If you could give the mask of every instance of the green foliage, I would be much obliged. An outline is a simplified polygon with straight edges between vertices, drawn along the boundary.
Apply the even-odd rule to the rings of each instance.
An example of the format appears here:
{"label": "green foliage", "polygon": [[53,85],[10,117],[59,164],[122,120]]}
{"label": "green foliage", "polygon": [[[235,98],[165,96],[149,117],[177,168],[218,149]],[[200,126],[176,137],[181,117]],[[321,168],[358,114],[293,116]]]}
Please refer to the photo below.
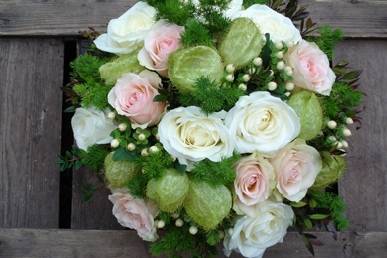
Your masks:
{"label": "green foliage", "polygon": [[80,150],[79,157],[80,161],[82,165],[89,168],[94,171],[98,171],[103,168],[104,164],[105,157],[107,156],[109,152],[106,146],[100,145],[93,145],[87,149],[87,151]]}
{"label": "green foliage", "polygon": [[70,65],[73,70],[72,76],[76,79],[79,80],[87,82],[96,82],[100,81],[99,68],[101,66],[105,63],[104,60],[94,56],[86,54],[87,55],[82,55],[76,58]]}
{"label": "green foliage", "polygon": [[93,106],[101,110],[107,107],[108,107],[107,97],[109,92],[112,88],[108,86],[100,83],[99,82],[91,81],[92,82],[88,82],[74,85],[73,89],[76,94],[80,96],[82,100],[81,104],[86,107]]}
{"label": "green foliage", "polygon": [[243,0],[243,4],[244,8],[247,8],[251,6],[251,5],[258,4],[266,4],[270,1],[268,0]]}
{"label": "green foliage", "polygon": [[148,181],[147,177],[143,176],[141,173],[137,175],[130,180],[127,186],[129,190],[129,191],[132,195],[137,197],[140,198],[145,198],[146,196],[146,188]]}
{"label": "green foliage", "polygon": [[148,179],[156,178],[156,179],[161,177],[164,173],[166,169],[173,167],[174,162],[171,156],[165,151],[160,150],[159,152],[155,153],[152,154],[146,157],[142,157],[142,162],[141,160],[143,173]]}
{"label": "green foliage", "polygon": [[78,157],[81,150],[75,147],[70,150],[67,150],[63,155],[59,155],[58,160],[57,162],[60,168],[61,173],[62,172],[66,170],[74,168],[75,170],[79,169],[82,165]]}
{"label": "green foliage", "polygon": [[320,35],[320,36],[314,39],[316,43],[322,51],[328,56],[329,60],[332,60],[333,56],[333,53],[334,49],[338,42],[340,42],[343,38],[343,32],[339,29],[333,29],[329,26],[323,26],[319,29]]}
{"label": "green foliage", "polygon": [[230,25],[231,24],[231,20],[223,16],[223,15],[220,10],[219,10],[215,7],[202,7],[199,12],[199,16],[200,14],[206,21],[206,26],[209,31],[214,34],[219,34],[226,31]]}
{"label": "green foliage", "polygon": [[185,4],[184,1],[176,0],[147,0],[148,4],[154,7],[158,10],[158,18],[162,19],[166,19],[175,24],[183,26],[189,19],[194,17],[195,7],[193,4],[187,1]]}
{"label": "green foliage", "polygon": [[194,86],[195,87],[195,91],[189,94],[184,94],[179,96],[179,100],[183,106],[192,106],[190,105],[198,106],[205,112],[210,113],[219,111],[223,110],[227,110],[231,109],[238,100],[240,96],[244,95],[244,92],[238,88],[227,86],[222,87],[217,83],[205,77],[200,77],[196,82]]}
{"label": "green foliage", "polygon": [[184,46],[188,47],[192,46],[201,45],[209,46],[213,45],[212,39],[211,35],[209,31],[202,23],[195,19],[189,19],[186,24],[185,26],[185,30],[182,36],[181,40]]}

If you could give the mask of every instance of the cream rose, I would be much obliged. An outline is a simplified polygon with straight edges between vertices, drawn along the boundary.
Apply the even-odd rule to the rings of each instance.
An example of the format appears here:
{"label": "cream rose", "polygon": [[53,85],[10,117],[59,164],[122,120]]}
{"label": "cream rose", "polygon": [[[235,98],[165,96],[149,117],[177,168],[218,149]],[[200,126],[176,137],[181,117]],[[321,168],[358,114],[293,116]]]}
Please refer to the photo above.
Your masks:
{"label": "cream rose", "polygon": [[183,31],[185,27],[178,26],[174,24],[168,24],[165,20],[161,20],[156,23],[148,34],[145,38],[144,43],[144,48],[139,52],[138,57],[139,63],[149,69],[156,71],[163,76],[167,76],[168,72],[168,63],[169,55],[175,51],[180,47],[180,35]]}
{"label": "cream rose", "polygon": [[77,108],[71,122],[73,132],[76,143],[79,148],[86,151],[88,147],[89,147],[95,144],[106,144],[111,142],[112,138],[110,135],[112,131],[116,129],[117,127],[112,120],[107,117],[107,111],[105,112],[97,109],[93,107],[89,108]]}
{"label": "cream rose", "polygon": [[223,123],[224,112],[215,113],[208,115],[204,114],[199,107],[189,106],[191,107],[180,107],[172,110],[165,114],[159,125],[158,130],[160,140],[167,152],[178,159],[180,163],[186,165],[203,160],[207,158],[212,161],[217,162],[232,155],[233,151],[233,145],[227,130]]}
{"label": "cream rose", "polygon": [[327,56],[319,48],[315,43],[311,43],[304,40],[297,45],[289,50],[285,58],[286,63],[293,68],[293,79],[296,86],[307,89],[311,91],[319,93],[323,95],[329,96],[336,78],[335,74],[330,67],[330,64]]}
{"label": "cream rose", "polygon": [[293,109],[280,99],[272,96],[267,92],[255,92],[247,96],[241,97],[232,109],[228,112],[225,122],[236,145],[236,150],[241,153],[250,153],[254,152],[269,153],[279,150],[295,138],[297,137],[300,131],[300,121]]}
{"label": "cream rose", "polygon": [[154,241],[158,238],[155,224],[154,219],[158,212],[156,205],[151,202],[146,202],[142,199],[136,198],[130,195],[127,191],[123,190],[118,190],[110,194],[108,198],[113,204],[113,214],[117,219],[119,224],[125,227],[136,230],[138,234],[143,240],[148,241]]}
{"label": "cream rose", "polygon": [[238,200],[242,203],[246,205],[253,205],[259,202],[267,200],[271,194],[276,185],[275,180],[275,175],[273,167],[267,159],[261,155],[254,154],[247,157],[243,158],[237,163],[236,168],[236,178],[234,182],[234,187]]}
{"label": "cream rose", "polygon": [[274,43],[283,42],[289,45],[293,45],[297,43],[302,39],[299,31],[294,25],[290,19],[281,14],[277,12],[265,5],[255,4],[246,9],[236,13],[233,15],[232,20],[241,17],[245,17],[251,19],[257,26],[260,30],[263,35],[269,32],[270,38]]}
{"label": "cream rose", "polygon": [[108,101],[111,106],[114,107],[118,114],[126,116],[130,119],[134,128],[138,127],[145,128],[157,124],[165,110],[167,104],[163,102],[156,102],[153,100],[155,96],[159,94],[158,89],[161,84],[161,79],[157,74],[149,71],[143,71],[138,75],[131,73],[123,75],[111,90],[108,95]]}
{"label": "cream rose", "polygon": [[306,195],[308,188],[313,185],[318,174],[322,168],[322,161],[319,152],[312,147],[307,145],[304,140],[297,139],[277,153],[275,157],[272,161],[277,177],[277,189],[285,198],[291,201],[298,202]]}
{"label": "cream rose", "polygon": [[287,228],[292,225],[294,214],[290,206],[281,203],[266,201],[252,206],[248,206],[241,204],[238,208],[237,212],[244,215],[238,218],[233,229],[230,229],[224,240],[224,252],[228,257],[234,249],[245,257],[258,258],[262,257],[266,249],[282,241],[287,232]]}
{"label": "cream rose", "polygon": [[154,24],[156,19],[156,9],[148,5],[147,3],[140,1],[130,8],[128,11],[118,18],[110,21],[107,28],[107,33],[100,35],[94,42],[97,48],[103,51],[116,54],[125,54],[133,52],[134,50],[138,49],[138,45],[141,45],[146,35]]}

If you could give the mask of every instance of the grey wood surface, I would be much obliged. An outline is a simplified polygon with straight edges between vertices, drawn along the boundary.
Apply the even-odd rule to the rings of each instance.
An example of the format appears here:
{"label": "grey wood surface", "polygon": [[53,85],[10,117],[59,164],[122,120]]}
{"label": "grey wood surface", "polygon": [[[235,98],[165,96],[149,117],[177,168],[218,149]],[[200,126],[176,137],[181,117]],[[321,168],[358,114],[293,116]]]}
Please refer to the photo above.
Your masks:
{"label": "grey wood surface", "polygon": [[[0,258],[7,258],[94,258],[150,258],[148,251],[147,244],[138,237],[135,232],[131,231],[91,230],[43,230],[21,229],[0,229]],[[315,247],[315,257],[322,258],[384,258],[387,251],[387,232],[373,232],[362,234],[350,233],[346,232],[338,234],[335,238],[331,233],[325,232],[315,232],[316,239],[324,244]],[[313,257],[306,249],[300,236],[296,233],[288,233],[283,244],[279,244],[269,249],[264,256],[264,258],[311,258]],[[234,254],[232,258],[241,258],[241,256]]]}
{"label": "grey wood surface", "polygon": [[348,162],[349,166],[346,175],[340,183],[340,193],[344,198],[347,204],[347,211],[351,224],[351,229],[362,231],[370,231],[374,230],[383,231],[387,231],[387,157],[386,155],[387,147],[387,41],[386,40],[348,40],[339,45],[337,49],[337,59],[343,59],[348,60],[353,67],[364,71],[361,76],[361,89],[366,95],[364,98],[365,111],[361,113],[362,121],[362,128],[358,131],[353,130],[354,135],[350,139],[350,149],[348,155]]}
{"label": "grey wood surface", "polygon": [[36,227],[41,228],[58,227],[59,197],[59,169],[57,163],[57,156],[60,152],[62,97],[61,87],[63,82],[63,44],[61,40],[51,39],[21,38],[0,38],[0,194],[0,227]]}
{"label": "grey wood surface", "polygon": [[[83,31],[88,29],[88,27],[92,27],[102,32],[106,30],[106,25],[109,20],[123,14],[136,0],[89,0],[85,1],[75,0],[4,0],[0,2],[0,35],[78,35],[79,31]],[[348,37],[387,37],[387,1],[365,0],[302,0],[301,2],[307,4],[315,20],[323,24],[329,24],[336,27],[342,28]]]}

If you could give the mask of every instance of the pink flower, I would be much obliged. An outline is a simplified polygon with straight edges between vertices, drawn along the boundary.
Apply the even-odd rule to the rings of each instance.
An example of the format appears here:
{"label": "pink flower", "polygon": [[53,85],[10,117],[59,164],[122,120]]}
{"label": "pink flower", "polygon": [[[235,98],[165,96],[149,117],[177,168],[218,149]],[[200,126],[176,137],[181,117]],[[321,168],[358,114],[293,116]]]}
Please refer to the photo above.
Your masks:
{"label": "pink flower", "polygon": [[158,88],[161,84],[161,79],[157,74],[149,71],[143,71],[138,75],[131,73],[123,75],[119,80],[118,78],[116,85],[111,90],[108,95],[108,103],[121,115],[127,116],[133,124],[134,128],[138,127],[145,128],[156,124],[160,121],[161,117],[165,110],[166,106],[166,102],[156,102],[152,99],[158,94]]}
{"label": "pink flower", "polygon": [[290,50],[285,59],[286,63],[291,66],[293,70],[293,77],[295,85],[302,88],[328,96],[330,95],[331,89],[335,81],[336,77],[330,66],[328,58],[318,47],[315,43],[311,43],[304,40]]}
{"label": "pink flower", "polygon": [[166,77],[168,73],[168,61],[169,55],[177,50],[180,46],[180,36],[183,31],[184,27],[179,26],[172,24],[168,24],[165,20],[161,20],[156,23],[148,34],[145,38],[144,43],[144,48],[140,51],[138,55],[138,59],[141,65],[151,70],[156,71],[163,76]]}
{"label": "pink flower", "polygon": [[298,202],[306,195],[308,188],[314,184],[316,178],[322,167],[322,161],[319,152],[312,147],[307,145],[304,140],[297,139],[278,152],[277,155],[273,158],[272,162],[277,178],[277,189],[285,198],[291,201]]}
{"label": "pink flower", "polygon": [[143,240],[148,241],[154,241],[158,238],[156,229],[154,221],[154,217],[157,215],[158,211],[156,207],[153,203],[149,202],[147,203],[142,199],[135,198],[128,193],[124,191],[117,191],[107,197],[113,204],[113,214],[117,219],[121,226],[136,230],[138,234]]}
{"label": "pink flower", "polygon": [[234,184],[235,191],[240,202],[248,206],[253,205],[268,199],[272,192],[275,187],[275,175],[274,170],[272,166],[267,159],[257,154],[253,154],[253,155],[243,158],[237,163],[236,168],[236,178]]}

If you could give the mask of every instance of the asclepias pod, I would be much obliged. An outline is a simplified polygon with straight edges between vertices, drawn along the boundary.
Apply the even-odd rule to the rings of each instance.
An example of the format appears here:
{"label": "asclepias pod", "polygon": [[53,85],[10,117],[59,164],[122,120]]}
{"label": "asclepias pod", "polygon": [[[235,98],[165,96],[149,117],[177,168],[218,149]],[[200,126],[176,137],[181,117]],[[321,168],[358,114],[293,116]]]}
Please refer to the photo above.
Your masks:
{"label": "asclepias pod", "polygon": [[114,161],[112,157],[113,157],[114,152],[110,152],[106,157],[104,163],[105,177],[107,181],[109,188],[113,189],[118,188],[125,188],[131,179],[141,171],[140,167],[133,162],[127,161]]}
{"label": "asclepias pod", "polygon": [[181,207],[188,192],[189,188],[189,180],[187,175],[174,169],[167,169],[160,178],[155,179],[151,179],[148,183],[146,193],[148,198],[156,202],[161,210],[167,212],[173,212]]}
{"label": "asclepias pod", "polygon": [[320,154],[322,158],[323,165],[322,169],[318,175],[316,179],[314,184],[311,189],[314,190],[323,190],[330,185],[338,181],[342,176],[343,175],[346,168],[346,163],[345,159],[341,156],[335,155],[333,155],[328,152],[322,152]]}

